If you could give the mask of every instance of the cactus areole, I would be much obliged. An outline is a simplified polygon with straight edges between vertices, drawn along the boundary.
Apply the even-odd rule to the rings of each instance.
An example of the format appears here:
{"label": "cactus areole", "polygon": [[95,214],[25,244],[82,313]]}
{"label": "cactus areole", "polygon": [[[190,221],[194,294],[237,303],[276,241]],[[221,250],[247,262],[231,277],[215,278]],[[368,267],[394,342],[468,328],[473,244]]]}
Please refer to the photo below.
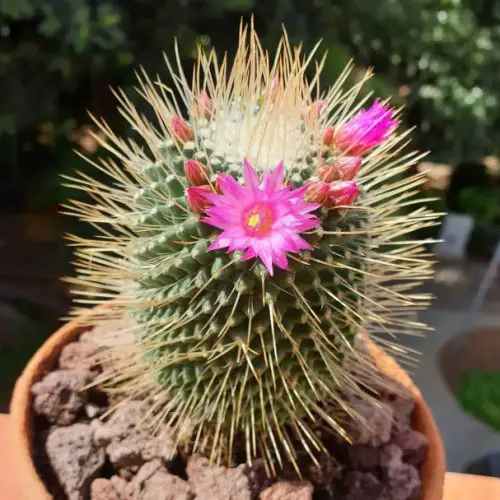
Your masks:
{"label": "cactus areole", "polygon": [[304,73],[314,57],[290,46],[285,34],[273,59],[263,50],[252,27],[241,26],[238,52],[230,63],[200,49],[193,77],[187,78],[178,60],[166,63],[172,76],[171,88],[141,72],[138,77],[141,95],[152,108],[154,120],[148,121],[122,92],[116,92],[122,114],[132,127],[129,139],[118,138],[104,122],[96,120],[100,145],[112,153],[94,165],[108,176],[108,182],[93,180],[86,174],[70,180],[93,200],[71,202],[69,212],[92,224],[98,234],[92,239],[73,236],[77,256],[76,301],[86,306],[113,300],[113,306],[101,310],[97,322],[123,315],[131,319],[130,327],[116,334],[100,383],[111,390],[145,402],[142,425],[158,433],[167,428],[175,430],[179,445],[208,456],[211,460],[233,463],[235,455],[263,459],[272,474],[287,462],[297,467],[297,456],[306,453],[314,460],[327,451],[324,443],[330,433],[349,439],[341,415],[355,417],[345,400],[346,391],[370,399],[370,383],[377,375],[368,357],[353,340],[363,330],[392,354],[405,354],[405,350],[390,340],[400,334],[417,334],[427,329],[413,317],[429,300],[412,289],[432,274],[424,245],[408,233],[433,223],[433,216],[414,199],[422,178],[405,172],[422,157],[406,149],[408,134],[399,132],[397,114],[388,104],[361,97],[361,87],[370,74],[353,80],[350,64],[328,90],[318,91],[319,70],[308,82]]}

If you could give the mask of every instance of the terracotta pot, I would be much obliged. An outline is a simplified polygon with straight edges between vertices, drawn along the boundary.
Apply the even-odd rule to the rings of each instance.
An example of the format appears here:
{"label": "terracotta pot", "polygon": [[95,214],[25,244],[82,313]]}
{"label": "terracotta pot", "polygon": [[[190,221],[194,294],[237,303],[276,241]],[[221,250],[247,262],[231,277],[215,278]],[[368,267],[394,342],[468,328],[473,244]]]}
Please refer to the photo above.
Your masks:
{"label": "terracotta pot", "polygon": [[[70,342],[86,329],[84,317],[67,323],[52,335],[48,340],[35,354],[16,383],[10,408],[11,442],[11,455],[14,467],[18,475],[17,480],[22,490],[24,500],[49,500],[51,497],[37,473],[32,458],[32,442],[33,432],[30,387],[53,368],[63,346]],[[416,395],[417,405],[414,414],[414,427],[429,438],[429,450],[421,471],[423,484],[421,500],[442,500],[445,471],[445,459],[443,446],[434,420],[420,393],[404,370],[392,359],[370,341],[367,341],[368,348],[380,368],[392,377],[410,389]]]}

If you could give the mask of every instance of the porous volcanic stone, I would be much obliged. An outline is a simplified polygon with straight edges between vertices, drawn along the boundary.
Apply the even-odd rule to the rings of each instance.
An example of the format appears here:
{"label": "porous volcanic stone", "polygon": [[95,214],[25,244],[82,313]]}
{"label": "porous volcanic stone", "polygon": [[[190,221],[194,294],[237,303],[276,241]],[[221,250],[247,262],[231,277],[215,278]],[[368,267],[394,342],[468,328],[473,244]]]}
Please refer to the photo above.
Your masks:
{"label": "porous volcanic stone", "polygon": [[280,481],[267,488],[260,493],[259,500],[312,500],[313,496],[313,486],[311,483],[304,481]]}
{"label": "porous volcanic stone", "polygon": [[92,381],[94,375],[87,370],[78,368],[71,370],[57,370],[52,372],[47,375],[39,382],[34,384],[31,390],[34,396],[33,407],[36,414],[43,416],[52,424],[63,425],[69,425],[75,422],[78,414],[87,402],[88,398],[88,392],[82,389]]}
{"label": "porous volcanic stone", "polygon": [[70,426],[53,428],[48,435],[46,442],[46,451],[52,467],[69,500],[84,500],[88,498],[91,481],[98,475],[105,462],[105,454],[103,449],[96,447],[93,441],[92,430],[88,424],[77,423]]}

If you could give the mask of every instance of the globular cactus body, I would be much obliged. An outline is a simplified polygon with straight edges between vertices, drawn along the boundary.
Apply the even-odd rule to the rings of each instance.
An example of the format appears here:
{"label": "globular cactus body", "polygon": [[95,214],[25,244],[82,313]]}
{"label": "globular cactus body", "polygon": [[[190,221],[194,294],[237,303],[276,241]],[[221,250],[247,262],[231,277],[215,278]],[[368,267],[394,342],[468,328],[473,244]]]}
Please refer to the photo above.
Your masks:
{"label": "globular cactus body", "polygon": [[[118,94],[124,114],[141,137],[137,142],[124,142],[101,124],[108,137],[101,144],[117,155],[121,165],[102,160],[113,182],[105,186],[84,178],[78,184],[95,198],[92,204],[76,203],[72,212],[101,229],[101,235],[91,241],[76,239],[82,270],[77,283],[102,288],[101,298],[115,297],[115,307],[101,315],[126,314],[134,318],[135,357],[103,375],[108,385],[149,401],[144,423],[158,430],[162,423],[177,428],[180,441],[192,449],[207,452],[211,458],[232,460],[236,440],[243,442],[248,461],[260,455],[274,468],[275,460],[296,462],[296,447],[301,447],[312,456],[325,451],[320,434],[312,430],[315,425],[345,435],[341,423],[326,409],[331,402],[348,413],[342,394],[346,391],[361,391],[354,364],[369,369],[369,361],[355,349],[354,339],[360,331],[398,333],[426,329],[410,316],[425,305],[426,296],[410,293],[414,283],[431,275],[422,245],[399,238],[432,220],[432,216],[420,208],[402,218],[398,208],[409,205],[420,178],[397,179],[419,156],[413,152],[397,157],[404,136],[396,136],[392,110],[377,102],[367,111],[352,106],[362,82],[343,94],[340,89],[350,73],[347,69],[322,99],[313,100],[303,74],[305,66],[298,51],[292,51],[284,37],[275,64],[271,66],[253,31],[243,30],[232,73],[226,77],[226,64],[215,64],[215,56],[200,54],[194,87],[189,86],[181,70],[175,81],[190,120],[180,119],[177,105],[162,87],[141,76],[142,93],[155,110],[159,125],[154,127],[141,116],[123,94]],[[279,188],[292,200],[287,209],[310,228],[296,232],[298,238],[285,255],[259,259],[244,245],[220,242],[221,229],[211,224],[210,213],[223,217],[229,176],[242,186],[250,178],[262,183],[253,189],[264,190],[280,167],[284,173]],[[276,222],[276,211],[258,208],[241,223],[258,238]],[[299,198],[291,198],[296,189],[304,212],[295,212]],[[257,226],[268,216],[269,226]]]}

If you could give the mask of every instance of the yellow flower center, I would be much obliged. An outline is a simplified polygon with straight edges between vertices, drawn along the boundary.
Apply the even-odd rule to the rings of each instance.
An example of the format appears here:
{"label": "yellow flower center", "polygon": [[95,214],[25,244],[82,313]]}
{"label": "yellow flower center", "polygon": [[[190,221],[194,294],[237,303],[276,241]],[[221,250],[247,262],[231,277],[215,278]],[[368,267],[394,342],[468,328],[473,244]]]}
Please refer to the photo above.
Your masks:
{"label": "yellow flower center", "polygon": [[257,213],[249,216],[247,223],[247,226],[251,228],[255,228],[260,222],[260,215]]}
{"label": "yellow flower center", "polygon": [[262,204],[258,204],[247,210],[243,217],[243,222],[249,236],[262,236],[267,234],[271,231],[273,223],[273,213],[269,206]]}

